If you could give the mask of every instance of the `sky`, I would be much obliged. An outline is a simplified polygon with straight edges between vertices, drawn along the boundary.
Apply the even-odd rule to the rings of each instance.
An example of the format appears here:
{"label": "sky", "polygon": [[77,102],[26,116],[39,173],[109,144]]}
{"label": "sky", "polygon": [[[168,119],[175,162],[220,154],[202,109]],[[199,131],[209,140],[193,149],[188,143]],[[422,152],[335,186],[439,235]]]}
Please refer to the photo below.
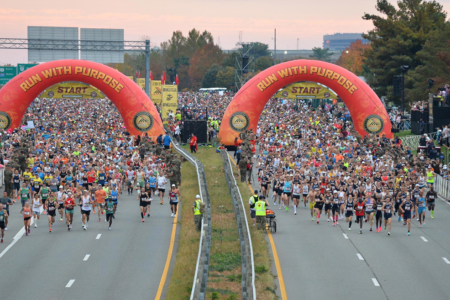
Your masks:
{"label": "sky", "polygon": [[[29,0],[13,1],[0,0],[0,38],[27,38],[27,26],[53,26],[87,28],[112,28],[125,30],[125,40],[141,40],[143,36],[149,36],[153,47],[169,39],[173,31],[180,30],[185,34],[192,28],[202,31],[206,30],[212,33],[216,43],[223,49],[231,49],[235,47],[242,30],[242,42],[252,42],[256,41],[269,44],[269,48],[273,49],[273,31],[277,28],[277,49],[284,50],[297,49],[297,39],[299,39],[299,49],[309,49],[322,46],[324,34],[366,32],[373,27],[372,22],[362,20],[364,13],[377,14],[375,8],[376,0],[313,0],[309,1],[289,0],[274,1],[270,0],[176,0],[166,1],[144,0],[110,1],[98,0],[56,1],[52,0],[33,1]],[[7,63],[27,63],[27,50],[6,50],[0,49],[0,65]],[[450,7],[450,0],[439,0],[447,12]]]}

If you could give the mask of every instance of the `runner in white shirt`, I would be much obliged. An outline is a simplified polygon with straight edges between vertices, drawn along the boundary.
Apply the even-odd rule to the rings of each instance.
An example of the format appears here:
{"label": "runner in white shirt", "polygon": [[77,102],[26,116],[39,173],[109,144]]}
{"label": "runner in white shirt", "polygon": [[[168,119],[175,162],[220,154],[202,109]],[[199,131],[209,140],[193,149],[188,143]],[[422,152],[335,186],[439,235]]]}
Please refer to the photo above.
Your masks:
{"label": "runner in white shirt", "polygon": [[33,203],[32,212],[33,210],[33,216],[35,220],[35,226],[33,227],[37,228],[37,224],[40,217],[40,209],[42,205],[42,202],[39,194],[35,194],[34,196]]}
{"label": "runner in white shirt", "polygon": [[82,226],[84,230],[87,230],[89,219],[90,214],[91,210],[91,205],[95,203],[92,201],[90,196],[87,190],[84,190],[79,203],[81,207],[82,215]]}
{"label": "runner in white shirt", "polygon": [[165,191],[165,186],[167,182],[167,181],[164,175],[162,174],[157,177],[158,193],[159,191],[160,202],[161,206],[163,203],[163,199]]}

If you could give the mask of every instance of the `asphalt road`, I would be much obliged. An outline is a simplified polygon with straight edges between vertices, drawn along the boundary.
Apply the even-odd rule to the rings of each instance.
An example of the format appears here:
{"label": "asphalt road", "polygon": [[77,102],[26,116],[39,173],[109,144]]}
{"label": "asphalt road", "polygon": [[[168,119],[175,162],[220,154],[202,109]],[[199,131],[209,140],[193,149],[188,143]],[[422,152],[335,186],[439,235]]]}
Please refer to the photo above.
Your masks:
{"label": "asphalt road", "polygon": [[[326,215],[322,215],[319,225],[311,221],[309,207],[305,208],[302,201],[295,216],[292,203],[289,212],[274,206],[271,195],[269,203],[276,213],[277,225],[277,232],[272,234],[278,254],[288,299],[363,299],[367,300],[390,299],[400,300],[407,299],[450,299],[450,237],[449,233],[450,223],[450,205],[438,199],[433,221],[426,213],[426,227],[418,228],[419,222],[413,219],[411,230],[411,236],[407,236],[407,228],[393,217],[390,237],[384,229],[379,234],[375,231],[370,232],[368,223],[363,223],[363,234],[359,234],[359,224],[353,222],[352,230],[348,232],[348,224],[343,220],[339,220],[339,226],[333,227],[331,219],[328,223]],[[253,181],[252,188],[261,189]]]}
{"label": "asphalt road", "polygon": [[[75,209],[73,229],[69,232],[66,225],[57,218],[51,234],[48,229],[47,215],[42,215],[37,228],[32,227],[30,236],[21,235],[23,226],[23,218],[20,213],[20,204],[17,203],[10,207],[11,215],[4,243],[0,245],[0,253],[4,253],[0,260],[0,299],[97,299],[154,299],[160,282],[167,256],[174,219],[171,215],[167,194],[163,205],[159,205],[159,197],[154,199],[151,208],[151,217],[141,221],[139,204],[136,192],[130,197],[125,190],[119,200],[118,210],[110,232],[103,214],[101,222],[91,214],[88,230],[84,231],[81,225],[81,214],[79,209]],[[13,244],[5,254],[4,249]],[[16,243],[12,241],[16,235]],[[170,190],[167,184],[166,191]]]}

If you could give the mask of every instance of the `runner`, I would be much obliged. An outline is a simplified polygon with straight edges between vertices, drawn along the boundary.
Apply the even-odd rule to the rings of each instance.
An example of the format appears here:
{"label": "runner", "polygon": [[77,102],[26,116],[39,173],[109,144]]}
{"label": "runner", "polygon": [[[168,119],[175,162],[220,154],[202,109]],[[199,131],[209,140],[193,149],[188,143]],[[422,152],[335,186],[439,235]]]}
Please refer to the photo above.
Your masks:
{"label": "runner", "polygon": [[39,194],[35,194],[33,201],[33,209],[34,224],[35,224],[34,227],[36,228],[38,227],[37,224],[40,217],[41,211],[40,213],[41,208],[43,205]]}
{"label": "runner", "polygon": [[137,199],[140,203],[140,207],[141,213],[142,222],[146,222],[145,221],[144,217],[146,213],[147,207],[149,204],[150,198],[148,194],[146,193],[144,188],[142,188],[139,193]]}
{"label": "runner", "polygon": [[296,183],[293,185],[292,194],[294,205],[294,215],[297,215],[297,208],[299,204],[300,200],[301,190],[302,189],[300,185],[300,183]]}
{"label": "runner", "polygon": [[55,221],[56,209],[58,204],[57,199],[57,197],[54,192],[51,192],[49,197],[47,201],[47,209],[48,219],[49,231],[51,234],[52,230],[52,225],[53,225]]}
{"label": "runner", "polygon": [[31,230],[30,231],[31,223],[32,212],[28,201],[26,202],[25,203],[22,212],[24,219],[24,224],[26,236],[27,236],[30,234]]}
{"label": "runner", "polygon": [[10,213],[9,210],[9,206],[14,204],[14,203],[13,199],[9,198],[6,191],[4,193],[3,191],[3,196],[4,197],[0,198],[0,202],[3,206],[3,210],[4,208],[6,212],[6,214],[4,214],[4,223],[5,227],[3,228],[6,232],[7,231],[8,221]]}
{"label": "runner", "polygon": [[387,228],[387,226],[389,226],[388,233],[389,237],[391,235],[390,230],[391,232],[392,214],[392,200],[388,197],[382,207],[381,210],[384,211],[385,227],[385,231]]}
{"label": "runner", "polygon": [[339,225],[338,221],[340,208],[340,200],[338,196],[338,191],[336,190],[333,191],[332,210],[332,214],[333,226]]}
{"label": "runner", "polygon": [[58,211],[60,215],[60,219],[61,223],[63,221],[64,211],[64,204],[66,200],[67,196],[63,189],[63,186],[59,186],[59,191],[57,192],[58,210]]}
{"label": "runner", "polygon": [[70,190],[67,194],[67,197],[64,204],[66,216],[66,222],[68,230],[69,232],[71,228],[72,229],[73,218],[75,203],[72,192]]}
{"label": "runner", "polygon": [[3,203],[0,202],[0,222],[1,238],[0,243],[3,243],[4,236],[4,232],[6,227],[6,224],[5,223],[8,216],[8,213],[6,209],[4,209]]}
{"label": "runner", "polygon": [[111,230],[112,220],[114,217],[114,212],[115,206],[112,198],[109,198],[109,200],[106,204],[106,220],[109,221],[109,225],[108,230]]}
{"label": "runner", "polygon": [[79,204],[81,208],[82,218],[82,226],[83,230],[87,230],[91,209],[91,205],[95,205],[95,202],[91,200],[91,198],[87,190],[84,190],[80,200]]}
{"label": "runner", "polygon": [[402,202],[400,206],[403,212],[405,222],[407,223],[408,227],[408,231],[407,235],[410,236],[411,224],[411,211],[413,208],[413,204],[411,200],[409,194],[403,202]]}
{"label": "runner", "polygon": [[29,192],[28,188],[23,186],[20,192],[20,193],[22,208],[20,213],[22,213],[25,205],[25,203],[29,201]]}
{"label": "runner", "polygon": [[176,188],[175,184],[172,184],[171,191],[170,190],[169,195],[171,210],[172,214],[171,215],[172,217],[176,217],[177,212],[177,208],[179,201],[180,193],[178,189]]}
{"label": "runner", "polygon": [[426,199],[423,194],[423,190],[421,190],[417,199],[418,213],[418,218],[420,223],[420,227],[422,227],[426,225],[425,221],[426,205]]}
{"label": "runner", "polygon": [[[116,185],[112,188],[111,192],[110,197],[114,205],[114,213],[112,217],[113,218],[115,219],[115,216],[114,216],[116,212],[118,204],[118,201],[120,197],[117,185]],[[149,209],[148,211],[150,211]]]}
{"label": "runner", "polygon": [[163,199],[165,191],[165,186],[167,182],[166,178],[165,178],[164,174],[160,174],[157,178],[158,191],[160,199],[160,204],[163,205]]}
{"label": "runner", "polygon": [[345,212],[346,222],[350,224],[349,225],[348,230],[351,231],[352,220],[353,216],[354,203],[352,195],[350,194],[345,202],[346,214]]}
{"label": "runner", "polygon": [[437,194],[432,185],[431,184],[429,191],[427,192],[426,197],[428,209],[430,212],[430,218],[433,219],[434,217],[435,201],[437,198]]}
{"label": "runner", "polygon": [[[98,212],[98,220],[100,223],[101,219],[101,214],[103,214],[103,212],[105,204],[105,200],[107,197],[107,195],[105,191],[103,190],[101,185],[98,185],[97,187],[97,191],[95,191],[95,200]],[[94,211],[95,213],[95,208]]]}
{"label": "runner", "polygon": [[356,223],[359,223],[360,227],[360,234],[362,234],[363,221],[365,213],[365,210],[364,210],[366,207],[365,202],[362,197],[359,197],[357,203],[353,206],[355,207]]}
{"label": "runner", "polygon": [[368,197],[368,198],[365,204],[365,210],[366,220],[370,221],[369,222],[370,227],[370,231],[372,231],[373,220],[374,210],[375,201],[373,197]]}

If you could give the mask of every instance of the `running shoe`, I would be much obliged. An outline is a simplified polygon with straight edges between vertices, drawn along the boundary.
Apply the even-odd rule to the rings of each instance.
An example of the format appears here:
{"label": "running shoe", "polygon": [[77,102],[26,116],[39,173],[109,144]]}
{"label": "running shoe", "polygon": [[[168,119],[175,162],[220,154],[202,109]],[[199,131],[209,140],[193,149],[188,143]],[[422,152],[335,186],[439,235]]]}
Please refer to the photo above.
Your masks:
{"label": "running shoe", "polygon": [[49,229],[50,234],[52,231],[52,229]]}
{"label": "running shoe", "polygon": [[294,215],[297,215],[297,212],[294,212]]}
{"label": "running shoe", "polygon": [[319,224],[319,220],[317,220],[317,224]]}
{"label": "running shoe", "polygon": [[417,218],[417,221],[419,221],[419,218]]}
{"label": "running shoe", "polygon": [[389,237],[391,235],[389,231],[388,233]]}
{"label": "running shoe", "polygon": [[96,213],[94,209],[93,212],[94,215]]}
{"label": "running shoe", "polygon": [[433,215],[432,217],[431,215],[431,219],[434,219]]}
{"label": "running shoe", "polygon": [[377,228],[376,230],[377,234],[379,232],[379,228]]}
{"label": "running shoe", "polygon": [[36,225],[35,223],[34,228],[37,228],[37,224]]}
{"label": "running shoe", "polygon": [[143,217],[142,222],[145,222],[145,219]]}
{"label": "running shoe", "polygon": [[420,224],[420,227],[422,227],[422,224]]}
{"label": "running shoe", "polygon": [[83,228],[83,230],[86,230],[87,229],[84,225]]}
{"label": "running shoe", "polygon": [[398,222],[402,221],[401,220],[401,216],[398,217]]}
{"label": "running shoe", "polygon": [[63,218],[60,218],[60,221],[63,221]]}
{"label": "running shoe", "polygon": [[337,226],[336,225],[335,221],[334,223],[333,221],[333,227]]}
{"label": "running shoe", "polygon": [[150,217],[150,214],[148,212],[147,217]]}
{"label": "running shoe", "polygon": [[338,221],[336,221],[336,225],[339,225]]}
{"label": "running shoe", "polygon": [[370,228],[370,231],[372,231],[372,228]]}
{"label": "running shoe", "polygon": [[163,205],[163,202],[160,202],[160,205]]}
{"label": "running shoe", "polygon": [[98,221],[101,222],[101,218],[100,217]]}
{"label": "running shoe", "polygon": [[329,218],[328,217],[327,222],[330,222]]}
{"label": "running shoe", "polygon": [[351,231],[351,228],[348,228],[349,231]]}
{"label": "running shoe", "polygon": [[112,218],[115,219],[115,217],[116,216],[112,215]]}
{"label": "running shoe", "polygon": [[27,231],[26,236],[28,236],[28,232]]}
{"label": "running shoe", "polygon": [[314,218],[311,218],[311,221],[314,221]]}
{"label": "running shoe", "polygon": [[173,215],[175,214],[171,213],[171,217],[173,217]]}
{"label": "running shoe", "polygon": [[8,230],[6,226],[4,230],[7,231]]}
{"label": "running shoe", "polygon": [[48,213],[47,212],[45,209],[43,213],[44,215]]}
{"label": "running shoe", "polygon": [[407,235],[410,236],[410,232],[408,232]]}
{"label": "running shoe", "polygon": [[289,212],[289,207],[285,207],[285,211],[288,212]]}
{"label": "running shoe", "polygon": [[359,233],[362,234],[362,230],[361,229]]}
{"label": "running shoe", "polygon": [[30,229],[28,229],[28,233],[30,233]]}
{"label": "running shoe", "polygon": [[111,231],[111,227],[109,227],[108,230]]}
{"label": "running shoe", "polygon": [[279,210],[281,210],[281,206],[279,206]]}
{"label": "running shoe", "polygon": [[3,239],[1,239],[0,243],[3,243]]}
{"label": "running shoe", "polygon": [[382,227],[380,225],[379,230],[380,233],[382,231]]}
{"label": "running shoe", "polygon": [[423,222],[423,226],[427,225],[425,224],[427,223]]}

